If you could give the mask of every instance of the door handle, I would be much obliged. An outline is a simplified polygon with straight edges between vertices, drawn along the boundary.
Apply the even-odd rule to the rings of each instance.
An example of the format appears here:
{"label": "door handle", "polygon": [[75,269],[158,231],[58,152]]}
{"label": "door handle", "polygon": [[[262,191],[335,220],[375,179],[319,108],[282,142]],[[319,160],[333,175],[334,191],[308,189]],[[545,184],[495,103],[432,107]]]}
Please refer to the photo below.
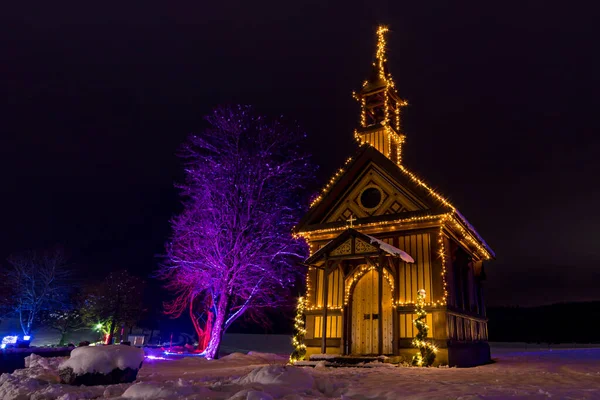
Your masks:
{"label": "door handle", "polygon": [[372,314],[372,318],[373,320],[377,320],[379,315],[377,314]]}
{"label": "door handle", "polygon": [[371,314],[364,314],[364,320],[368,320],[371,319]]}

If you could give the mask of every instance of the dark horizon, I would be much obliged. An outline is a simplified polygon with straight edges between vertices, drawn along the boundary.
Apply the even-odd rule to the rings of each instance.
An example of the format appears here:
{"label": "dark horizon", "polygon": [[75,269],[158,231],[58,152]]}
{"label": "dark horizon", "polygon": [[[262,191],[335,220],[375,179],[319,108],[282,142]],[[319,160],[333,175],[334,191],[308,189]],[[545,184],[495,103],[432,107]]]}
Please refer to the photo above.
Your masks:
{"label": "dark horizon", "polygon": [[0,20],[1,67],[0,94],[4,131],[0,138],[3,206],[1,210],[0,266],[10,253],[60,243],[73,253],[73,260],[96,277],[122,267],[145,277],[153,272],[170,232],[169,219],[180,208],[174,184],[182,175],[175,151],[190,133],[202,131],[204,114],[221,104],[253,104],[261,114],[283,115],[296,122],[308,133],[307,149],[320,167],[314,190],[318,190],[356,149],[352,133],[358,125],[359,108],[351,95],[367,77],[374,52],[376,25],[388,24],[388,63],[401,95],[410,102],[403,115],[406,137],[405,165],[454,203],[495,251],[498,259],[485,265],[487,305],[535,305],[600,299],[597,289],[600,276],[599,216],[592,210],[600,203],[598,99],[600,56],[595,49],[597,5],[582,8],[557,2],[526,1],[514,6],[475,3],[460,7],[448,2],[378,4],[305,2],[294,6],[277,2],[258,4],[236,3],[164,7],[158,2],[97,8],[87,4],[58,5],[40,2],[34,7],[16,3],[5,5]]}

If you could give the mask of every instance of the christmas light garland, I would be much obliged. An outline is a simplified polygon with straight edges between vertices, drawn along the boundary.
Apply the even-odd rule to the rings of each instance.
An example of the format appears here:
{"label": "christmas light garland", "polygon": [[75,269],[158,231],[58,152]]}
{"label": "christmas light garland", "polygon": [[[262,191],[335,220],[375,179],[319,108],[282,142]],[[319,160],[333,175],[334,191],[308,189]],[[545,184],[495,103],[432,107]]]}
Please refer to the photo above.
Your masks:
{"label": "christmas light garland", "polygon": [[[376,268],[374,265],[369,265],[365,264],[359,269],[354,272],[352,276],[347,278],[345,281],[345,287],[344,306],[348,305],[349,301],[350,293],[353,287],[356,283],[363,275],[372,270]],[[394,285],[393,278],[388,272],[385,268],[382,268],[384,278],[388,283],[391,289],[392,297],[392,304],[394,301],[393,295],[394,291]]]}
{"label": "christmas light garland", "polygon": [[[385,65],[387,61],[386,54],[386,44],[385,33],[390,30],[384,26],[379,26],[377,30],[377,43],[375,57],[373,65],[377,70],[378,77],[384,84],[383,88],[366,93],[352,93],[353,97],[360,102],[361,111],[360,118],[360,127],[367,128],[366,111],[367,107],[366,98],[377,94],[383,92],[383,119],[379,122],[384,131],[387,138],[388,147],[386,152],[386,156],[391,159],[392,141],[397,145],[395,154],[397,163],[401,163],[401,148],[406,136],[400,133],[400,108],[409,104],[405,100],[399,99],[395,83],[390,73],[386,74]],[[369,133],[360,133],[355,130],[354,135],[355,139],[361,144],[368,143],[372,145],[369,141],[368,137]],[[390,108],[393,108],[395,131],[391,128],[392,122],[392,118]],[[363,92],[369,82],[366,80],[363,84]],[[393,93],[393,102],[390,97],[391,93]]]}
{"label": "christmas light garland", "polygon": [[298,297],[297,311],[296,316],[294,322],[294,335],[292,339],[292,344],[294,348],[293,352],[290,356],[290,363],[294,363],[297,361],[304,360],[306,353],[306,346],[304,340],[306,333],[304,318],[305,306],[305,297]]}
{"label": "christmas light garland", "polygon": [[417,347],[419,350],[414,356],[412,360],[412,365],[419,366],[431,366],[435,360],[438,349],[434,344],[425,340],[429,331],[429,327],[426,322],[427,313],[425,310],[425,304],[424,300],[426,296],[426,291],[423,289],[419,289],[417,296],[417,301],[415,311],[417,318],[413,322],[419,332],[412,341],[413,347]]}
{"label": "christmas light garland", "polygon": [[[393,230],[395,224],[407,224],[438,220],[439,225],[438,240],[438,256],[441,262],[442,290],[442,298],[427,303],[421,298],[422,306],[433,307],[446,306],[448,297],[448,291],[446,275],[447,271],[446,267],[447,263],[444,228],[453,230],[470,245],[474,247],[476,252],[484,259],[488,260],[494,257],[493,252],[467,221],[446,198],[438,193],[412,172],[402,165],[402,145],[405,141],[405,135],[401,134],[401,107],[408,105],[407,101],[397,97],[397,90],[391,74],[385,72],[386,54],[386,44],[385,35],[389,30],[386,26],[380,26],[377,30],[377,44],[374,65],[377,69],[379,79],[384,83],[383,88],[372,91],[365,94],[353,92],[353,97],[360,102],[360,127],[367,128],[367,104],[366,97],[374,95],[383,91],[384,103],[384,112],[383,119],[380,123],[387,138],[387,150],[385,155],[391,159],[392,151],[392,143],[396,144],[396,164],[401,172],[407,176],[414,183],[423,188],[434,198],[442,204],[450,209],[448,213],[426,215],[387,221],[356,224],[354,229],[388,226]],[[311,208],[319,203],[344,173],[346,166],[353,160],[351,156],[345,163],[330,179],[310,205]],[[332,233],[345,230],[347,226],[340,226],[304,232],[299,232],[295,234],[310,242],[312,236]],[[351,284],[347,284],[345,290],[344,305],[348,304],[351,288],[359,278],[374,267],[365,265],[349,279]],[[306,310],[322,310],[322,306],[309,306],[309,300],[311,295],[310,274],[312,267],[307,274],[307,289]],[[354,137],[362,145],[366,144],[374,146],[369,140],[369,133],[361,132],[354,130]],[[411,302],[392,302],[397,307],[419,304],[419,299],[417,303]],[[384,275],[393,289],[393,282],[384,269]],[[392,118],[390,108],[393,98],[393,121],[394,127],[391,126]],[[363,91],[368,89],[369,81],[363,81]],[[332,310],[341,310],[343,307],[327,307]]]}
{"label": "christmas light garland", "polygon": [[337,180],[341,176],[342,176],[345,171],[345,167],[352,161],[352,157],[349,157],[345,162],[343,167],[339,169],[330,179],[328,183],[322,188],[321,192],[310,204],[310,208],[314,207],[317,204],[322,200],[324,196],[329,190]]}

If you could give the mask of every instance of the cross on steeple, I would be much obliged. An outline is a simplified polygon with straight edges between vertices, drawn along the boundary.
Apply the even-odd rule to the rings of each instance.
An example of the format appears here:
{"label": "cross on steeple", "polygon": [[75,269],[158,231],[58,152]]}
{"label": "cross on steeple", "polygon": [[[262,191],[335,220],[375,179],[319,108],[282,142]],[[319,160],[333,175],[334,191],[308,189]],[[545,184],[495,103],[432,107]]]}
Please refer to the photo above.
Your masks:
{"label": "cross on steeple", "polygon": [[356,217],[355,219],[351,213],[350,218],[346,219],[348,220],[346,221],[350,223],[350,228],[354,227],[353,226],[353,222],[356,221]]}

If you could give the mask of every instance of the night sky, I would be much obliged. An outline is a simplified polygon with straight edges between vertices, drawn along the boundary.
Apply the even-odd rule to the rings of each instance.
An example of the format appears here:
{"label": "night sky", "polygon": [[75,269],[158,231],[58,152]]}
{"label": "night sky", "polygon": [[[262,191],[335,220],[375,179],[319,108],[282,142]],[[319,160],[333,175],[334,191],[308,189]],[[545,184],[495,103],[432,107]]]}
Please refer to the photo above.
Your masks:
{"label": "night sky", "polygon": [[374,49],[376,24],[389,24],[389,65],[401,94],[411,105],[404,109],[405,164],[451,200],[497,253],[497,260],[486,265],[488,305],[531,305],[580,300],[600,300],[600,225],[599,88],[600,64],[598,10],[567,2],[549,1],[491,2],[419,1],[349,2],[230,1],[175,3],[149,1],[118,4],[79,2],[7,2],[0,12],[0,197],[0,261],[15,251],[61,243],[72,252],[74,261],[90,275],[103,276],[107,270],[126,268],[145,276],[152,274],[169,233],[168,220],[180,207],[173,183],[182,177],[175,151],[188,134],[204,128],[203,116],[219,104],[253,104],[262,113],[285,116],[298,122],[309,134],[307,146],[319,166],[317,190],[356,148],[352,133],[358,122],[359,107],[350,95],[367,78]]}

